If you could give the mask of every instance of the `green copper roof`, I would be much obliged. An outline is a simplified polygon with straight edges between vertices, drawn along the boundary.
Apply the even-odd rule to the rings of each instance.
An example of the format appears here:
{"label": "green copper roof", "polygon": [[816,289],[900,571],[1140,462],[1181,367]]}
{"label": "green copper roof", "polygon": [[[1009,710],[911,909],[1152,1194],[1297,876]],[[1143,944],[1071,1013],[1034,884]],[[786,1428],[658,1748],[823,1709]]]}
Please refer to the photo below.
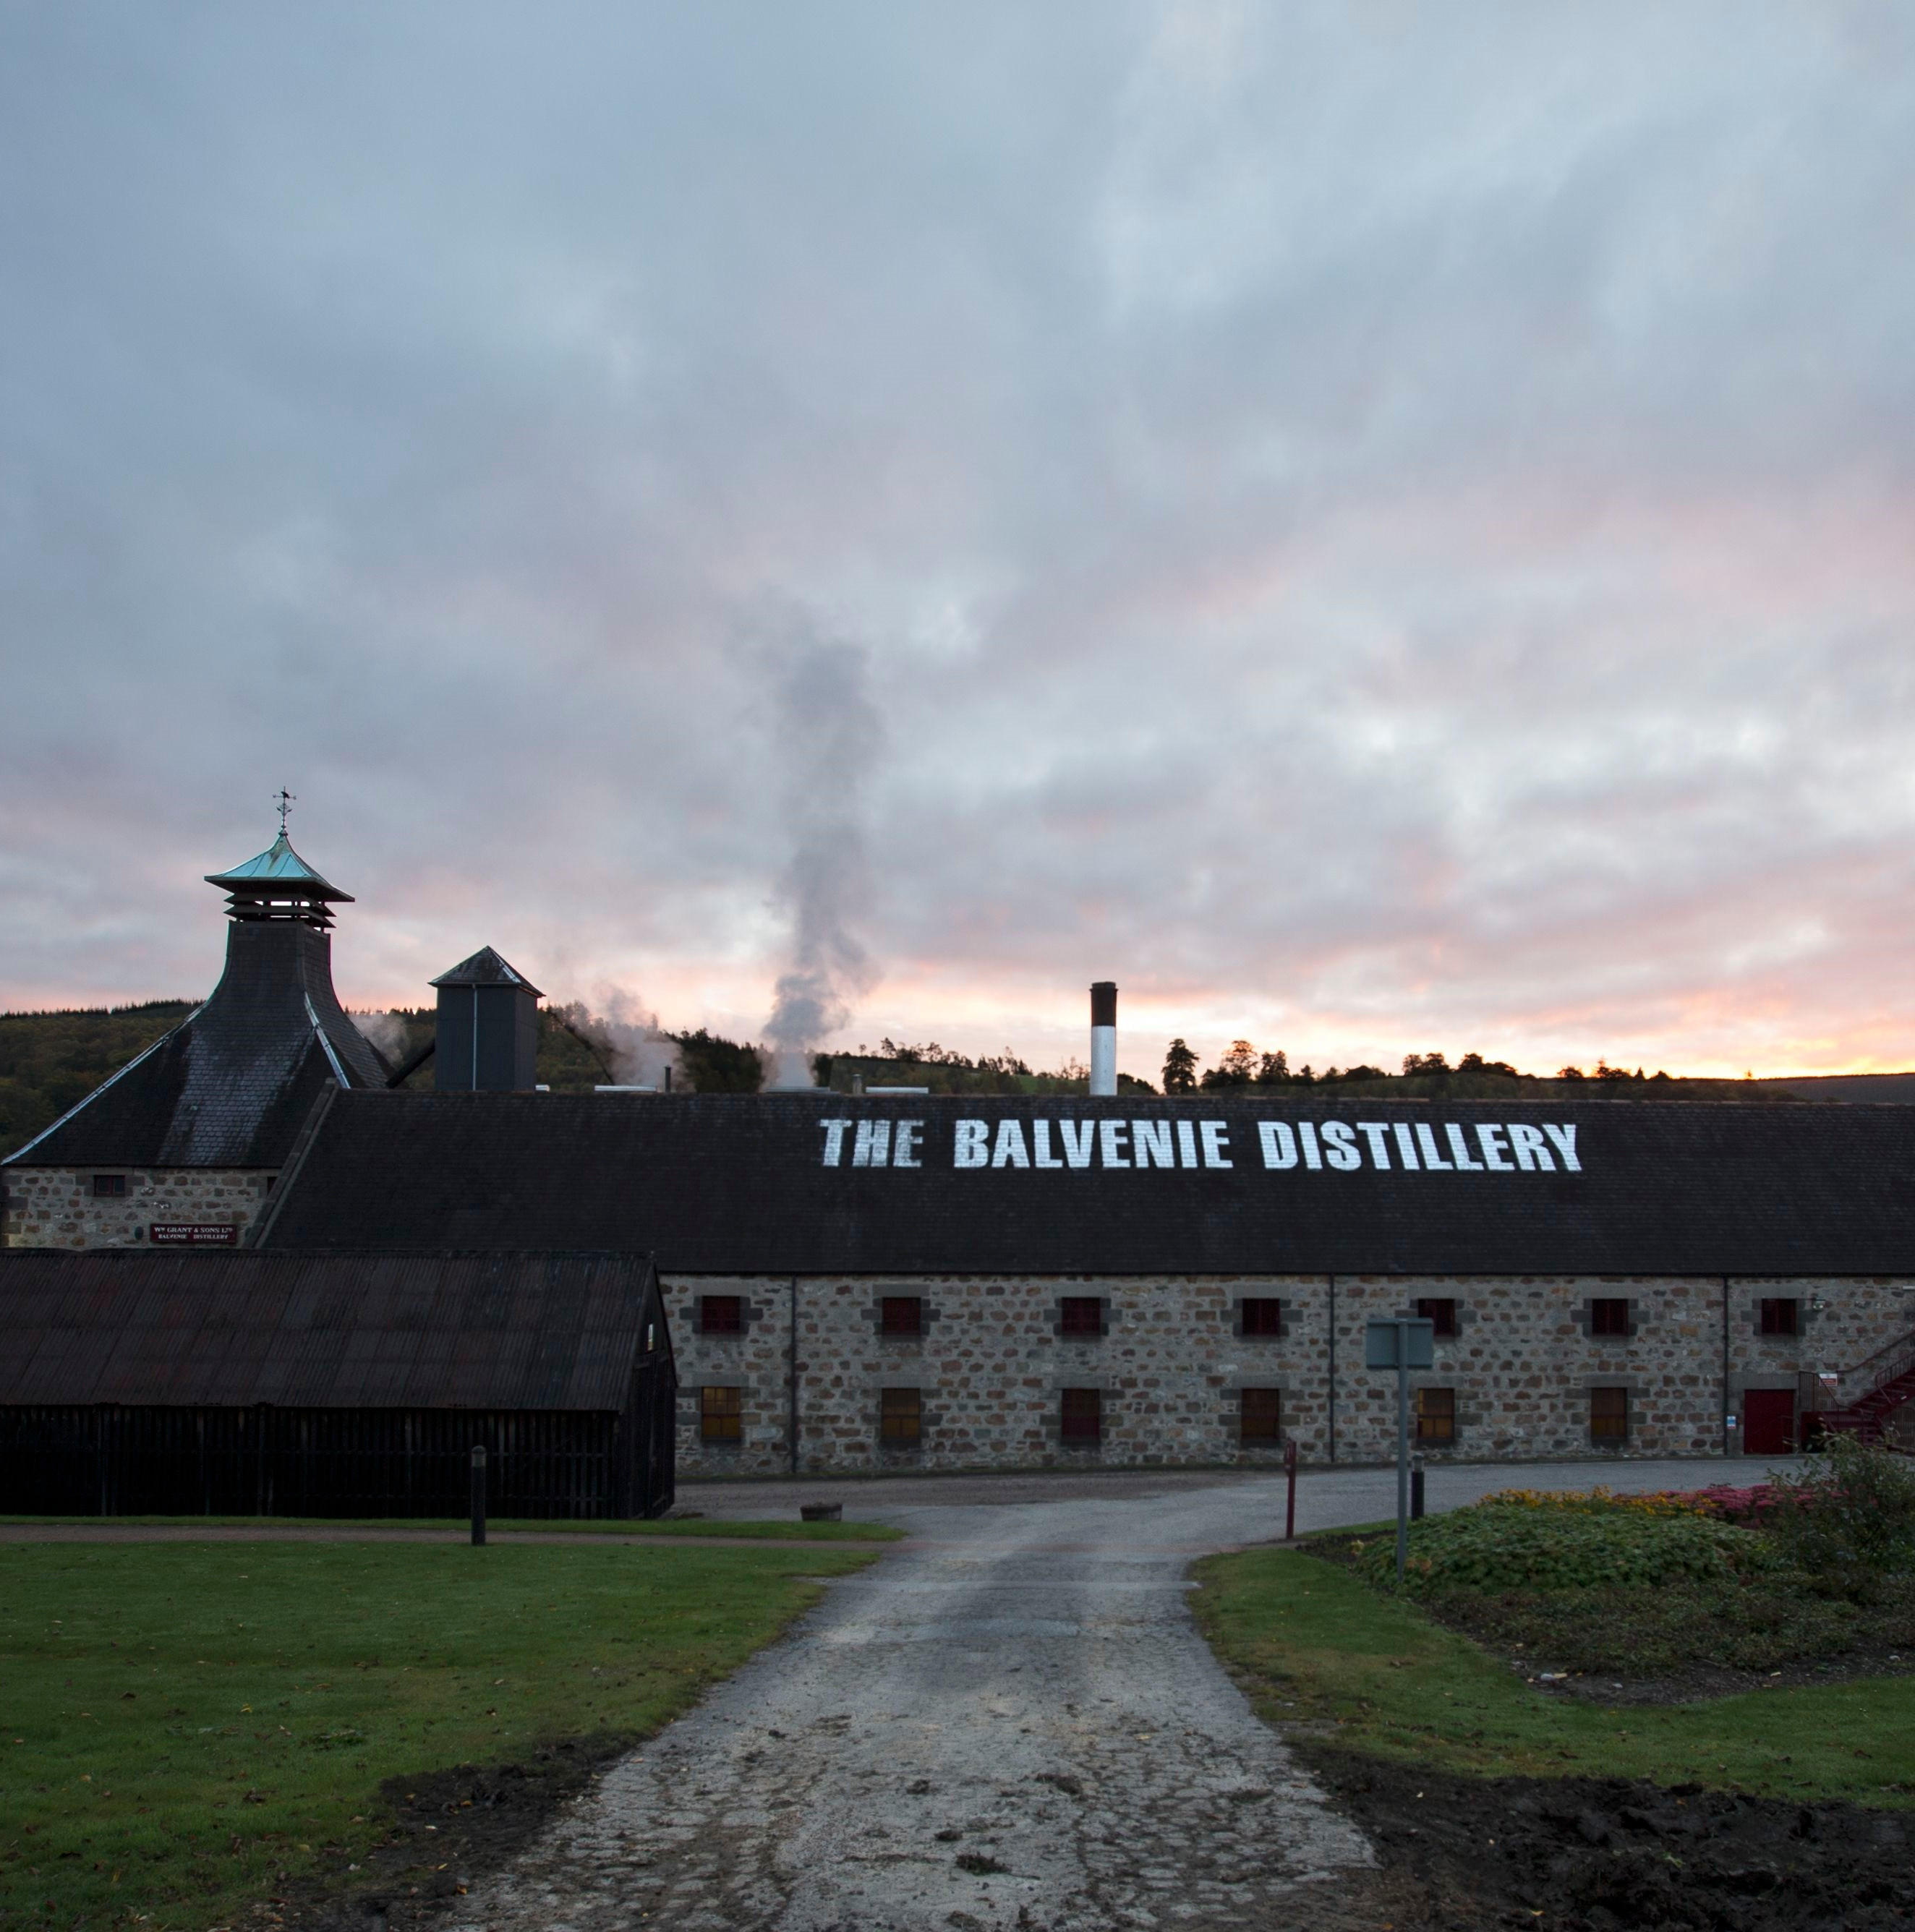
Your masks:
{"label": "green copper roof", "polygon": [[353,896],[331,885],[294,850],[283,830],[270,848],[226,873],[205,875],[207,881],[233,894],[251,896],[302,898],[352,904]]}

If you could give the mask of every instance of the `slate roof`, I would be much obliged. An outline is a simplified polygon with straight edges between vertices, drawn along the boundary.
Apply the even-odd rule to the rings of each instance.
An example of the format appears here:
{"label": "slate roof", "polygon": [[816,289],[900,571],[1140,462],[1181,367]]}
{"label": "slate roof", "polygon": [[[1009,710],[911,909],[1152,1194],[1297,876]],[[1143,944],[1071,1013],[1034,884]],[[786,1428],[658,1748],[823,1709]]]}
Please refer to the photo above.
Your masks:
{"label": "slate roof", "polygon": [[323,1408],[467,1408],[623,1412],[649,1313],[669,1348],[644,1258],[596,1254],[432,1255],[172,1254],[122,1249],[76,1252],[13,1250],[0,1256],[0,1406],[121,1403],[222,1407],[261,1404]]}
{"label": "slate roof", "polygon": [[452,986],[505,986],[520,988],[538,998],[543,994],[488,945],[429,982],[436,988]]}
{"label": "slate roof", "polygon": [[[1915,1274],[1915,1108],[1603,1103],[1325,1103],[1309,1100],[893,1100],[811,1094],[665,1096],[341,1093],[277,1203],[268,1246],[512,1249],[586,1247],[651,1252],[666,1273],[1040,1274]],[[1065,1121],[1098,1143],[1085,1167],[955,1166],[962,1120],[980,1120],[988,1144],[1012,1134],[1034,1160],[1039,1120],[1058,1160]],[[1139,1120],[1178,1141],[1182,1122],[1200,1159],[1205,1121],[1229,1166],[1118,1168],[1101,1165],[1103,1123],[1132,1148]],[[920,1120],[918,1167],[855,1166],[857,1126]],[[1573,1132],[1579,1168],[1517,1166],[1509,1124]],[[1445,1168],[1403,1167],[1397,1128],[1417,1148],[1424,1127]],[[1303,1124],[1319,1154],[1346,1138],[1359,1164],[1308,1166]],[[1296,1165],[1271,1169],[1261,1154],[1265,1124],[1280,1155],[1287,1133]],[[1379,1168],[1361,1123],[1376,1127],[1390,1168]],[[839,1165],[826,1165],[830,1120],[838,1120]],[[1451,1126],[1475,1168],[1456,1165]]]}
{"label": "slate roof", "polygon": [[338,1003],[331,976],[329,934],[299,921],[233,921],[230,923],[226,968],[218,986],[204,1004],[8,1160],[23,1166],[278,1168],[329,1079],[350,1087],[383,1087],[386,1073],[377,1055]]}

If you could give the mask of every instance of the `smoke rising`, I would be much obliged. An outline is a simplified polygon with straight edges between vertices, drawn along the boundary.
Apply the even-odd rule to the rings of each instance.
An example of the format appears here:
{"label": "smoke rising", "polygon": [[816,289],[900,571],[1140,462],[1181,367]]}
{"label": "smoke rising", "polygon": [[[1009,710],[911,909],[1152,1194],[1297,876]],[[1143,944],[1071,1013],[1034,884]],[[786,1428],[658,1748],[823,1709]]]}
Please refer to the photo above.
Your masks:
{"label": "smoke rising", "polygon": [[668,1073],[673,1088],[689,1088],[677,1042],[661,1029],[657,1016],[635,997],[617,988],[607,988],[598,994],[598,1011],[579,1001],[553,1008],[554,1017],[599,1050],[614,1084],[663,1088]]}
{"label": "smoke rising", "polygon": [[407,1028],[403,1016],[396,1011],[353,1012],[350,1015],[356,1027],[392,1068],[396,1069],[407,1057]]}
{"label": "smoke rising", "polygon": [[780,797],[791,844],[776,894],[791,923],[788,963],[776,982],[773,1008],[764,1030],[773,1086],[806,1088],[814,1084],[806,1054],[849,1020],[854,1001],[870,990],[878,975],[856,928],[871,906],[871,876],[863,827],[865,802],[875,759],[884,741],[881,719],[868,693],[869,658],[862,648],[822,638],[806,626],[790,638],[773,688],[776,711],[773,749],[781,769]]}

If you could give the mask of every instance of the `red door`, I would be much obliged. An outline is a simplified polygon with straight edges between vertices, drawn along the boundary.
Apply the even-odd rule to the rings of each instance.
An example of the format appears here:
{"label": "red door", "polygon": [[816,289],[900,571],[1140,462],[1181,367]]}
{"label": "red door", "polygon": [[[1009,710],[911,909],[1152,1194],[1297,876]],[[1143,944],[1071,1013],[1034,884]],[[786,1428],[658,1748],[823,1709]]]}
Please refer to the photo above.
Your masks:
{"label": "red door", "polygon": [[1744,1391],[1743,1445],[1745,1454],[1755,1455],[1790,1454],[1795,1448],[1795,1392],[1791,1390],[1750,1390]]}

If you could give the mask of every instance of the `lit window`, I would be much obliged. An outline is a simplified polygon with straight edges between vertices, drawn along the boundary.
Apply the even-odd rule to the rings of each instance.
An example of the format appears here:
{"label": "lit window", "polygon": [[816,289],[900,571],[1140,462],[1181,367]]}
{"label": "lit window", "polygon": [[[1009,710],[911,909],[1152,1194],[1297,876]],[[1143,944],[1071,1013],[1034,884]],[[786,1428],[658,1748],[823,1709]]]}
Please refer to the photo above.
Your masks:
{"label": "lit window", "polygon": [[1454,1338],[1458,1333],[1457,1302],[1454,1298],[1418,1298],[1415,1304],[1417,1316],[1431,1321],[1434,1336]]}
{"label": "lit window", "polygon": [[1625,1298],[1597,1298],[1590,1302],[1589,1332],[1592,1336],[1626,1337],[1631,1334],[1631,1302]]}
{"label": "lit window", "polygon": [[923,1334],[922,1300],[919,1297],[886,1296],[881,1298],[881,1333],[887,1336],[917,1337]]}
{"label": "lit window", "polygon": [[95,1198],[115,1198],[125,1197],[128,1192],[128,1177],[124,1174],[96,1174],[92,1177],[92,1192]]}
{"label": "lit window", "polygon": [[888,1447],[915,1447],[920,1442],[922,1431],[922,1392],[917,1388],[887,1388],[881,1391],[881,1442]]}
{"label": "lit window", "polygon": [[1099,1297],[1064,1297],[1061,1304],[1061,1333],[1066,1336],[1100,1336],[1103,1333],[1103,1307]]}
{"label": "lit window", "polygon": [[1066,1389],[1061,1391],[1061,1438],[1066,1444],[1092,1445],[1101,1441],[1101,1392],[1096,1389]]}
{"label": "lit window", "polygon": [[1241,1332],[1244,1336],[1281,1336],[1283,1331],[1283,1304],[1279,1299],[1265,1298],[1246,1298],[1241,1304]]}
{"label": "lit window", "polygon": [[1592,1442],[1619,1442],[1626,1440],[1628,1431],[1628,1390],[1625,1388],[1597,1388],[1590,1390],[1590,1432]]}
{"label": "lit window", "polygon": [[701,1390],[701,1432],[703,1441],[714,1443],[737,1443],[742,1438],[742,1390],[737,1388],[706,1387]]}
{"label": "lit window", "polygon": [[1281,1438],[1281,1391],[1268,1388],[1245,1388],[1241,1391],[1240,1438],[1243,1442],[1274,1443]]}
{"label": "lit window", "polygon": [[1454,1442],[1456,1413],[1455,1390],[1446,1388],[1424,1388],[1415,1391],[1416,1440],[1420,1443],[1447,1444]]}
{"label": "lit window", "polygon": [[734,1334],[741,1333],[743,1327],[743,1298],[733,1295],[704,1295],[701,1300],[700,1331],[707,1334]]}
{"label": "lit window", "polygon": [[1793,1298],[1763,1298],[1760,1303],[1760,1332],[1765,1336],[1793,1336],[1799,1334],[1799,1300]]}

